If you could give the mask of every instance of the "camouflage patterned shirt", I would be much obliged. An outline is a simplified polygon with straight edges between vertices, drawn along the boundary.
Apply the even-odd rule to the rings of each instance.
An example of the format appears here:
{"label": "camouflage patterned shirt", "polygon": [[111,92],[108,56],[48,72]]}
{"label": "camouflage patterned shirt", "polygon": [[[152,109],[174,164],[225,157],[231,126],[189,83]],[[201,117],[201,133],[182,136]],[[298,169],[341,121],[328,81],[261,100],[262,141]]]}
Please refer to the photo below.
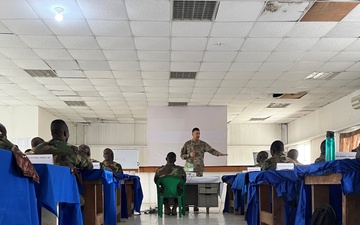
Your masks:
{"label": "camouflage patterned shirt", "polygon": [[54,161],[54,165],[67,166],[71,168],[88,169],[92,169],[93,165],[87,156],[83,152],[79,151],[77,147],[75,146],[59,140],[52,139],[48,142],[44,142],[37,146],[34,150],[35,154],[53,154]]}
{"label": "camouflage patterned shirt", "polygon": [[295,161],[288,157],[283,154],[279,155],[275,155],[268,159],[264,161],[263,166],[262,164],[261,170],[275,170],[276,168],[276,164],[279,163],[294,163],[294,165],[298,165],[297,164]]}
{"label": "camouflage patterned shirt", "polygon": [[154,178],[154,182],[156,183],[159,178],[163,177],[168,175],[173,176],[181,177],[185,182],[186,180],[186,174],[183,168],[183,167],[175,165],[174,163],[167,163],[166,165],[162,166],[156,170]]}
{"label": "camouflage patterned shirt", "polygon": [[0,149],[9,150],[11,150],[14,144],[9,141],[6,136],[0,136]]}
{"label": "camouflage patterned shirt", "polygon": [[[190,140],[186,142],[181,150],[181,158],[187,162],[185,163],[189,163],[193,165],[193,170],[196,172],[200,172],[201,174],[204,170],[204,156],[205,152],[207,152],[211,154],[216,156],[220,156],[220,152],[212,148],[210,145],[203,141],[200,140],[197,142],[192,141],[194,140]],[[191,158],[190,153],[194,151],[195,153],[195,157]]]}
{"label": "camouflage patterned shirt", "polygon": [[102,168],[113,171],[115,173],[120,173],[122,174],[123,172],[121,164],[117,163],[113,161],[114,162],[109,162],[104,160],[101,164]]}
{"label": "camouflage patterned shirt", "polygon": [[321,155],[320,157],[315,160],[315,163],[323,162],[327,161],[325,159],[325,155]]}

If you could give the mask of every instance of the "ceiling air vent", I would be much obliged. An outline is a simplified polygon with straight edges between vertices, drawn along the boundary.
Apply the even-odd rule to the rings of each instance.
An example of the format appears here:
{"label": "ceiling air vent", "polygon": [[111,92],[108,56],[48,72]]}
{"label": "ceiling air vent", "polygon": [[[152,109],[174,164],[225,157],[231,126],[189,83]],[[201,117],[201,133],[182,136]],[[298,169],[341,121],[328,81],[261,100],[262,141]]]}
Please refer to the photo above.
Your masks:
{"label": "ceiling air vent", "polygon": [[173,20],[207,20],[212,21],[215,19],[218,8],[219,2],[215,1],[174,1],[173,6]]}
{"label": "ceiling air vent", "polygon": [[300,92],[296,93],[287,93],[277,94],[273,94],[273,98],[282,99],[299,99],[306,95],[308,93],[306,92]]}
{"label": "ceiling air vent", "polygon": [[198,73],[195,72],[170,72],[170,79],[194,79],[196,78],[196,74]]}
{"label": "ceiling air vent", "polygon": [[271,117],[269,115],[268,117],[260,118],[252,118],[248,121],[264,121],[269,118]]}
{"label": "ceiling air vent", "polygon": [[339,74],[339,72],[314,72],[312,73],[304,79],[309,80],[329,80],[333,78]]}
{"label": "ceiling air vent", "polygon": [[27,72],[30,76],[35,77],[41,77],[46,78],[53,77],[57,77],[57,75],[55,71],[53,70],[25,70],[25,72]]}
{"label": "ceiling air vent", "polygon": [[85,102],[83,101],[64,101],[68,106],[79,107],[85,107],[87,106]]}
{"label": "ceiling air vent", "polygon": [[186,102],[170,102],[169,101],[168,106],[187,106],[188,103]]}
{"label": "ceiling air vent", "polygon": [[284,108],[290,105],[290,103],[272,103],[268,105],[267,108]]}

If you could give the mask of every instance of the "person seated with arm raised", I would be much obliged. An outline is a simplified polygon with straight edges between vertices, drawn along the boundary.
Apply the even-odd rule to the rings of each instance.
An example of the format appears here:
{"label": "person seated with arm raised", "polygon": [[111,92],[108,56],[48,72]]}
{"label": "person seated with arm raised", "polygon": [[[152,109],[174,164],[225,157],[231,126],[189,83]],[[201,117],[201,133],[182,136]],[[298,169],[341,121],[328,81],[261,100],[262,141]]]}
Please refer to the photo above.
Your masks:
{"label": "person seated with arm raised", "polygon": [[104,160],[101,164],[102,168],[113,171],[114,173],[118,173],[122,174],[123,172],[121,164],[118,163],[114,161],[114,155],[113,151],[109,148],[105,148],[107,149],[104,149],[103,154]]}
{"label": "person seated with arm raised", "polygon": [[286,156],[285,157],[284,150],[284,143],[279,140],[275,141],[271,144],[270,150],[272,157],[268,158],[270,159],[265,160],[262,166],[261,170],[275,170],[277,165],[277,163],[292,163],[295,165],[297,165],[297,163],[293,160]]}
{"label": "person seated with arm raised", "polygon": [[69,136],[69,132],[67,124],[62,120],[58,119],[51,122],[51,132],[52,138],[49,142],[45,142],[40,144],[35,148],[34,153],[37,154],[52,154],[54,159],[54,164],[62,166],[67,166],[71,168],[88,169],[92,169],[93,165],[88,157],[75,146],[68,143]]}

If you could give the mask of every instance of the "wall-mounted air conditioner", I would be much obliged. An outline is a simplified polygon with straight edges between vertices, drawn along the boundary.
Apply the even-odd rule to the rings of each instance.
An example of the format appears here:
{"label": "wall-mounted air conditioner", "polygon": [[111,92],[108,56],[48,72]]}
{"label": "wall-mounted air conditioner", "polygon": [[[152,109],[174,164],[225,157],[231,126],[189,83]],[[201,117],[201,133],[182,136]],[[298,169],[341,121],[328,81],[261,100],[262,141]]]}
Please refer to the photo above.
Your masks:
{"label": "wall-mounted air conditioner", "polygon": [[360,95],[359,95],[357,96],[356,96],[351,99],[352,107],[355,109],[360,109]]}

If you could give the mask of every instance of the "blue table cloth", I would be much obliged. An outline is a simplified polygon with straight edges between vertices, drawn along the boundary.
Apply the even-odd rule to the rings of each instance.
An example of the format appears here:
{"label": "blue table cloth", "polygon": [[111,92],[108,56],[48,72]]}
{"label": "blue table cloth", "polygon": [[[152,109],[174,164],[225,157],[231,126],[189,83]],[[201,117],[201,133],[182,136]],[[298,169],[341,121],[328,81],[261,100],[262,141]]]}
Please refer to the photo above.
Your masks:
{"label": "blue table cloth", "polygon": [[238,173],[236,176],[231,188],[232,188],[234,195],[234,206],[235,210],[241,209],[241,212],[243,215],[244,211],[244,199],[245,195],[247,192],[246,177],[248,177],[248,173]]}
{"label": "blue table cloth", "polygon": [[[140,213],[141,206],[143,198],[143,193],[139,177],[134,175],[122,174],[117,174],[117,178],[120,180],[124,180],[125,181],[129,180],[133,180],[134,190],[134,211]],[[121,217],[124,218],[128,218],[127,202],[126,185],[127,184],[123,184],[121,188],[122,197],[121,198],[121,206],[122,204],[121,211]],[[127,207],[122,207],[125,206]]]}
{"label": "blue table cloth", "polygon": [[[96,180],[101,179],[102,181],[104,193],[104,221],[105,225],[116,225],[116,183],[117,183],[116,179],[111,171],[100,169],[93,169],[95,170],[91,170],[85,171],[86,170],[81,171],[83,181],[84,180]],[[80,187],[80,193],[83,193],[83,187]]]}
{"label": "blue table cloth", "polygon": [[[59,225],[82,225],[83,223],[80,204],[80,200],[76,178],[70,171],[70,168],[61,166],[41,164],[35,164],[34,166],[40,178],[40,184],[35,184],[36,195],[38,202],[39,217],[39,221],[41,221],[41,207],[44,207],[55,215],[59,217]],[[59,203],[59,215],[57,215],[57,203]]]}
{"label": "blue table cloth", "polygon": [[258,185],[265,183],[269,183],[269,185],[274,186],[279,197],[283,195],[285,208],[284,210],[285,218],[284,217],[285,224],[295,224],[295,217],[296,209],[294,205],[292,204],[296,199],[300,187],[298,179],[295,175],[294,171],[283,171],[267,170],[269,171],[255,172],[250,172],[249,175],[248,198],[247,202],[248,206],[248,209],[246,213],[248,225],[256,225],[260,223],[259,212],[259,200]]}
{"label": "blue table cloth", "polygon": [[[338,220],[338,224],[342,224],[342,198],[341,191],[344,195],[351,193],[360,194],[360,159],[344,159],[342,160],[338,160],[327,162],[317,163],[309,165],[297,166],[294,171],[299,178],[302,179],[306,176],[313,176],[322,175],[328,173],[341,173],[342,175],[341,185],[330,185],[330,204],[334,209],[337,215]],[[305,185],[303,180],[302,185],[299,201],[296,219],[296,224],[303,224],[307,225],[310,224],[311,218],[311,191],[309,185]]]}
{"label": "blue table cloth", "polygon": [[[223,177],[222,175],[222,180],[225,184],[228,181],[227,185],[231,185],[229,186],[231,187],[233,183],[236,176],[237,175],[224,175]],[[226,194],[224,206],[223,213],[229,213],[229,195],[228,190],[227,188]]]}
{"label": "blue table cloth", "polygon": [[0,224],[13,225],[39,225],[34,183],[32,180],[27,177],[24,177],[18,169],[14,157],[12,156],[12,152],[5,150],[0,150],[0,160],[1,158],[0,167],[1,178],[0,185]]}

